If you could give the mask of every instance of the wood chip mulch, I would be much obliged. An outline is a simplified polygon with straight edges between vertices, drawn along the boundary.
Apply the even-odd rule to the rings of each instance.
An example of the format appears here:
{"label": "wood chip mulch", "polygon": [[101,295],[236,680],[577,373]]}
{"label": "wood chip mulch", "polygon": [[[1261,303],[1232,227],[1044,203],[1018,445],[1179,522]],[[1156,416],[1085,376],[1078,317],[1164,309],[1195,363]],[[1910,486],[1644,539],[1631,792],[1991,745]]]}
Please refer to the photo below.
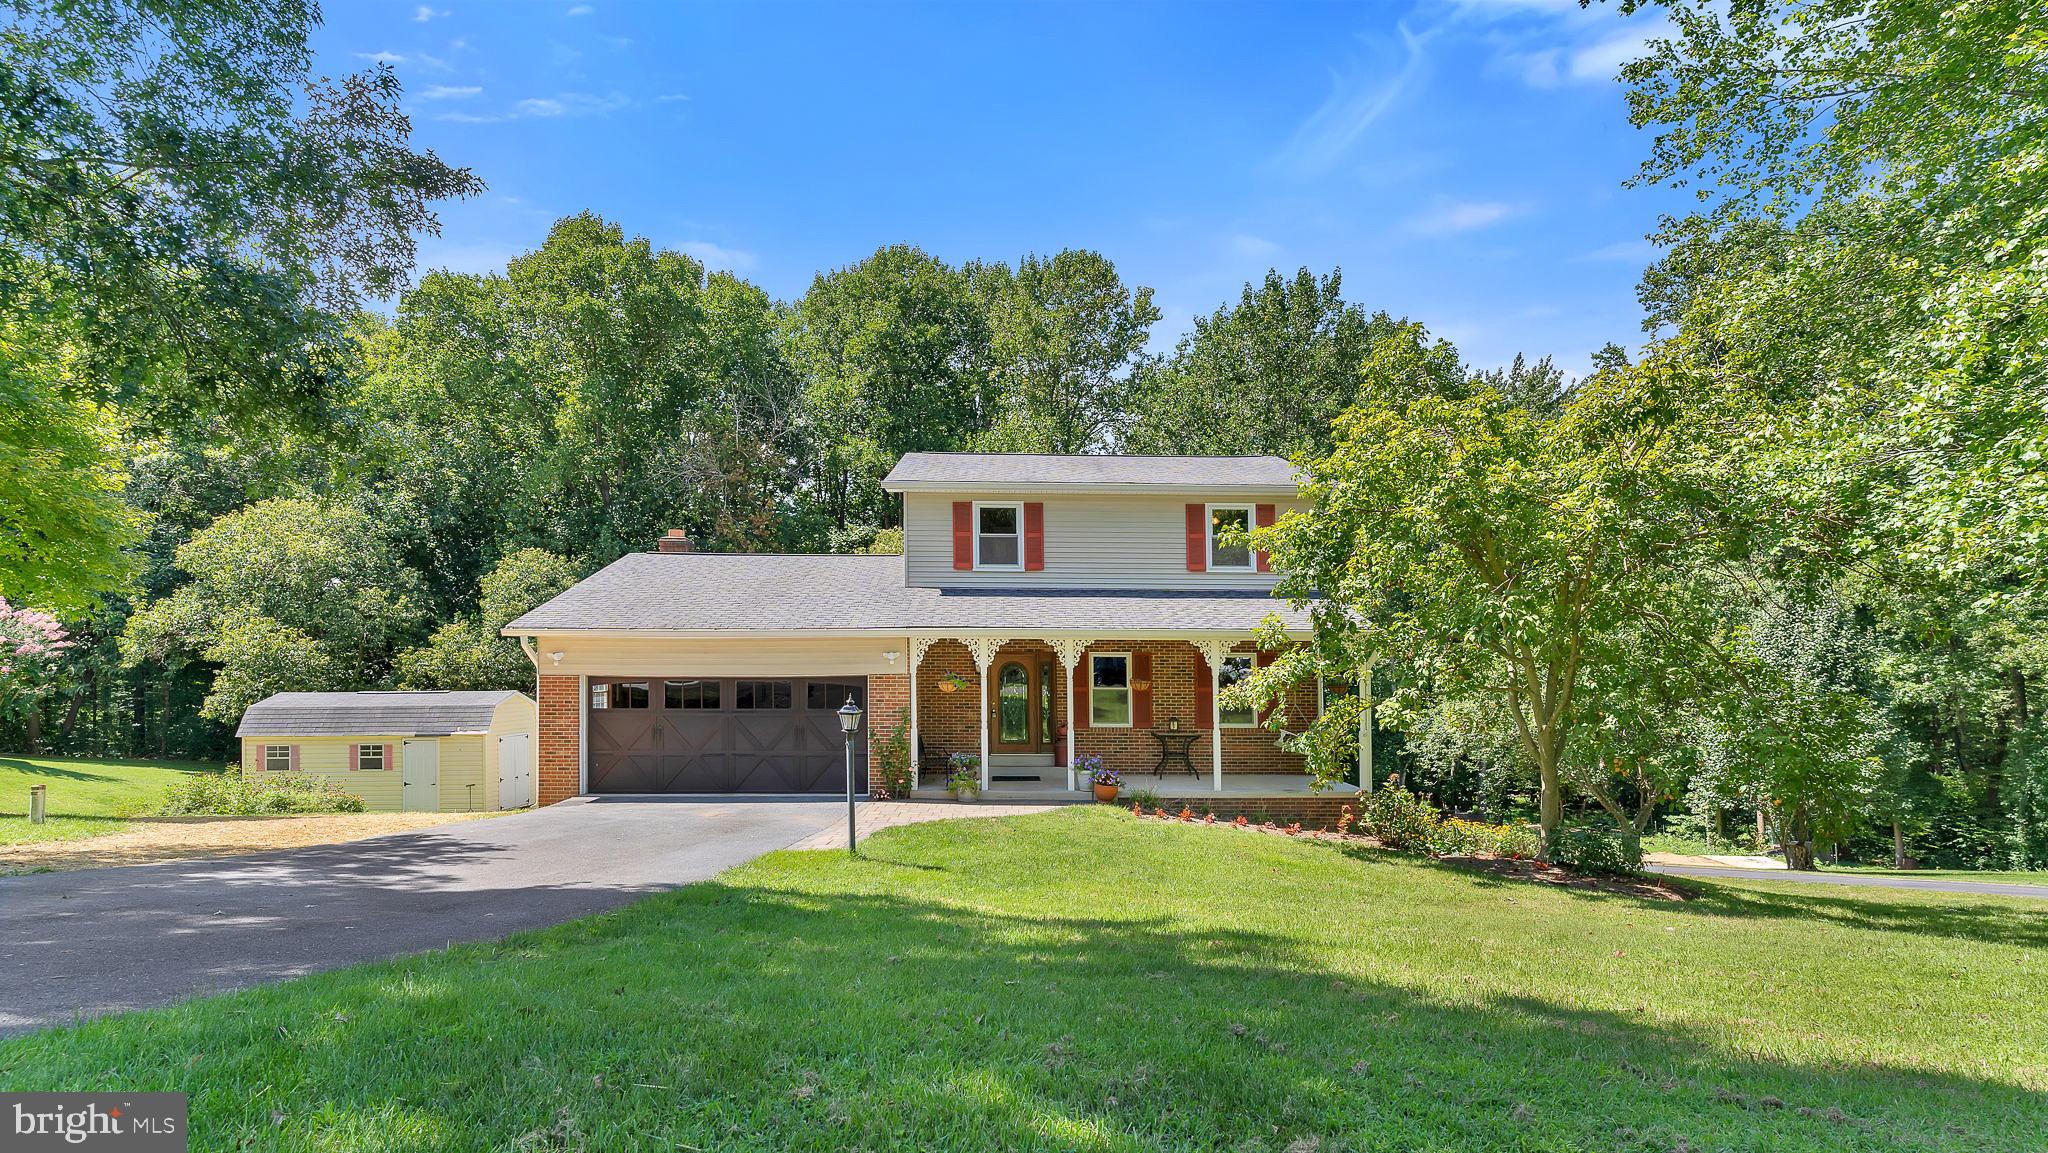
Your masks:
{"label": "wood chip mulch", "polygon": [[[1441,856],[1426,859],[1498,877],[1652,900],[1682,902],[1692,899],[1692,894],[1679,887],[1652,876],[1622,876],[1581,873],[1532,860],[1483,856]],[[1240,824],[1227,820],[1182,819],[1177,814],[1161,811],[1138,815],[1140,819],[1235,828],[1247,831],[1386,850],[1386,846],[1372,837],[1305,828],[1300,825]]]}

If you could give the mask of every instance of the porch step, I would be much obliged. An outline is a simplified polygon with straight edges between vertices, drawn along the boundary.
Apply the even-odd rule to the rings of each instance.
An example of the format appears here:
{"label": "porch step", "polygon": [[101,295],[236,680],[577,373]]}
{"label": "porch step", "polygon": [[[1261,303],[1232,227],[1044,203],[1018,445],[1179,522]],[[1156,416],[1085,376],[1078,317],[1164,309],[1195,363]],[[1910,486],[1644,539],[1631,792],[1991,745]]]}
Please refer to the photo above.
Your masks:
{"label": "porch step", "polygon": [[994,774],[1007,770],[1028,770],[1049,769],[1055,766],[1052,753],[993,753],[989,754],[989,770]]}

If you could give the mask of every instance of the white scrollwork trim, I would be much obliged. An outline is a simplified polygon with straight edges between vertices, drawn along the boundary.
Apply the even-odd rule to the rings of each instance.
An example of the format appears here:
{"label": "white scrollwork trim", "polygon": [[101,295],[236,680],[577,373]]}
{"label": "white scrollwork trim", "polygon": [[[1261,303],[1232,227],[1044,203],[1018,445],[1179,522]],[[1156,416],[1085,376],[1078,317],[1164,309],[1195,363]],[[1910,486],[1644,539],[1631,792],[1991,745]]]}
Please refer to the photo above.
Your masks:
{"label": "white scrollwork trim", "polygon": [[987,672],[996,652],[1007,642],[1007,638],[985,636],[965,637],[962,643],[968,648],[976,663],[978,670],[983,673]]}

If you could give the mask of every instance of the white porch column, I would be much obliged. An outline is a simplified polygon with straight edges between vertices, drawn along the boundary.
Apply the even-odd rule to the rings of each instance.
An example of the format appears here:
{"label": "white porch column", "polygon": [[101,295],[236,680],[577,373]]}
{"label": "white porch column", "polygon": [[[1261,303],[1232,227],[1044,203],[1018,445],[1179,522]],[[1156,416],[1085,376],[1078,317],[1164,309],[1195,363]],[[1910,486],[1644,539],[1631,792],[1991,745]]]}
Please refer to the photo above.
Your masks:
{"label": "white porch column", "polygon": [[911,785],[913,790],[921,783],[920,736],[917,681],[920,663],[936,639],[925,637],[912,637],[908,639],[909,716],[909,746]]}
{"label": "white porch column", "polygon": [[1206,719],[1212,734],[1212,789],[1220,793],[1223,789],[1223,736],[1220,721],[1220,670],[1225,659],[1233,649],[1234,641],[1207,637],[1195,643],[1208,664],[1211,675],[1211,715]]}
{"label": "white porch column", "polygon": [[1007,638],[980,636],[967,638],[963,641],[975,660],[980,684],[980,762],[981,788],[985,793],[991,784],[990,751],[988,673],[994,655]]}
{"label": "white porch column", "polygon": [[1050,641],[1062,669],[1063,689],[1067,702],[1067,720],[1065,736],[1065,760],[1067,771],[1067,787],[1071,792],[1077,788],[1074,764],[1076,749],[1077,710],[1084,706],[1085,702],[1077,698],[1073,690],[1075,668],[1092,639],[1086,638],[1058,638]]}

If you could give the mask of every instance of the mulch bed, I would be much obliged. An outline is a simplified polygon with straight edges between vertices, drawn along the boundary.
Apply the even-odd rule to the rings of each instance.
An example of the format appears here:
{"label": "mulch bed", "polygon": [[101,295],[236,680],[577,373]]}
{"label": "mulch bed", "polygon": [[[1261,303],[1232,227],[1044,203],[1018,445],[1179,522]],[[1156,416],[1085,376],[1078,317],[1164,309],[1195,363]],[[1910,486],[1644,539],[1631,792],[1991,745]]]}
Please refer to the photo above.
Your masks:
{"label": "mulch bed", "polygon": [[[1501,878],[1652,900],[1682,902],[1692,899],[1692,893],[1661,879],[1645,875],[1629,876],[1581,873],[1533,860],[1487,856],[1430,856],[1426,859]],[[1299,823],[1283,826],[1270,822],[1254,824],[1242,818],[1230,822],[1180,815],[1161,809],[1146,814],[1133,807],[1133,813],[1141,819],[1232,828],[1295,838],[1393,851],[1373,837],[1304,828]]]}

